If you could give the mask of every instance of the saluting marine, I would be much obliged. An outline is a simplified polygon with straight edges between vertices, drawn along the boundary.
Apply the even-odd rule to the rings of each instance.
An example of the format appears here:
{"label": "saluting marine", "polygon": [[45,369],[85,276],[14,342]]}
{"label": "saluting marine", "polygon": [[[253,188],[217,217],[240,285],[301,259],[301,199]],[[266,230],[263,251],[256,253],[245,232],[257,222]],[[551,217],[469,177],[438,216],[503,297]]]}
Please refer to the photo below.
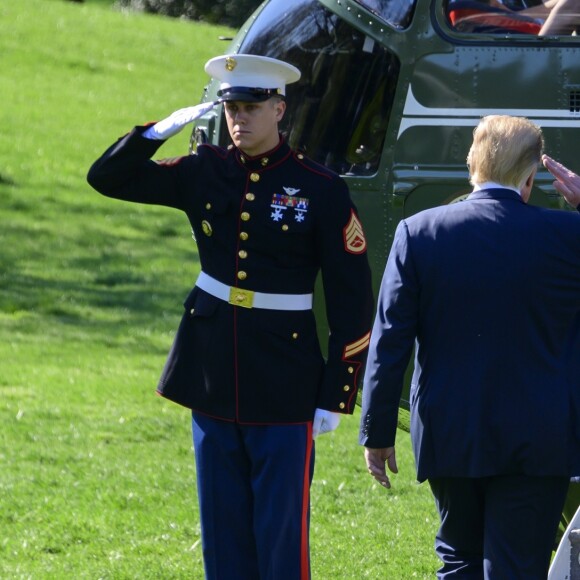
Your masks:
{"label": "saluting marine", "polygon": [[[136,127],[108,149],[89,171],[88,182],[103,195],[125,200],[174,207],[187,213],[197,243],[202,270],[185,303],[185,311],[158,386],[159,394],[193,410],[193,429],[206,577],[218,579],[304,579],[310,576],[308,539],[310,486],[314,461],[313,438],[336,427],[341,413],[352,413],[369,342],[373,303],[364,232],[346,185],[339,176],[290,148],[277,129],[285,112],[285,86],[300,79],[300,71],[286,62],[252,55],[225,55],[208,60],[205,71],[222,82],[218,93],[233,144],[227,149],[201,144],[195,154],[162,163],[150,160],[165,140],[215,105],[211,103],[182,109],[154,125]],[[327,359],[321,353],[312,306],[314,283],[321,271],[330,333]]]}

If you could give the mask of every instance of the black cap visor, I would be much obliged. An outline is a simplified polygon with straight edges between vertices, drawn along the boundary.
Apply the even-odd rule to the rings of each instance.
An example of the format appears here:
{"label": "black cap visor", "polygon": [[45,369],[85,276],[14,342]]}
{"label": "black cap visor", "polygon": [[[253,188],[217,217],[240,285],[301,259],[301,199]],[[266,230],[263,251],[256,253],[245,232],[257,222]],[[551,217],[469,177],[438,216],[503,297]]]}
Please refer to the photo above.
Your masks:
{"label": "black cap visor", "polygon": [[263,102],[274,96],[278,96],[284,99],[284,95],[279,93],[278,89],[269,89],[245,87],[230,87],[216,92],[220,102],[234,101],[249,102]]}

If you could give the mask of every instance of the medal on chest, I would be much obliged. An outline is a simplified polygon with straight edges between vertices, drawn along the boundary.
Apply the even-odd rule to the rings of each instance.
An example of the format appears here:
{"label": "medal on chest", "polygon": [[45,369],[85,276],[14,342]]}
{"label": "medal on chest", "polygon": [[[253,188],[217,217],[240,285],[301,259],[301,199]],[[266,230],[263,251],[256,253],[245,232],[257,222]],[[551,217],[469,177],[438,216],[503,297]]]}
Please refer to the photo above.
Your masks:
{"label": "medal on chest", "polygon": [[300,189],[287,187],[283,187],[285,194],[273,193],[270,206],[273,210],[270,216],[274,222],[284,221],[288,217],[298,223],[303,223],[307,215],[309,202],[308,198],[298,196]]}

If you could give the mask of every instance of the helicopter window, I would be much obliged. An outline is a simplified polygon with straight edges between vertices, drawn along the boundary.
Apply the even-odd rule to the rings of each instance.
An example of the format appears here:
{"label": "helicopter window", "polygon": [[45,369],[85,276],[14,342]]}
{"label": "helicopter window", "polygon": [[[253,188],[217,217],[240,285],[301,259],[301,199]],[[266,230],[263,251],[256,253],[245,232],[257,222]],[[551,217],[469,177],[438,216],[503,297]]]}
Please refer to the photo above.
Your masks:
{"label": "helicopter window", "polygon": [[[389,119],[399,72],[399,62],[394,54],[347,23],[314,0],[296,0],[291,2],[266,4],[240,47],[239,53],[260,54],[289,62],[301,69],[301,79],[287,87],[287,110],[280,128],[286,135],[291,147],[302,150],[311,158],[339,173],[349,175],[371,175],[377,172]],[[228,141],[227,129],[222,122],[220,141],[224,143]]]}
{"label": "helicopter window", "polygon": [[580,25],[580,0],[448,0],[446,14],[449,22],[455,31],[467,33],[510,34],[522,34],[542,36],[553,35],[576,35]]}
{"label": "helicopter window", "polygon": [[403,29],[408,27],[411,21],[415,6],[416,0],[355,0],[360,4],[389,24],[393,27]]}
{"label": "helicopter window", "polygon": [[490,3],[478,0],[449,0],[447,14],[450,22],[454,29],[460,32],[472,32],[505,34],[509,33],[516,34],[538,34],[543,20],[526,15],[526,9],[524,3],[505,5],[498,2]]}

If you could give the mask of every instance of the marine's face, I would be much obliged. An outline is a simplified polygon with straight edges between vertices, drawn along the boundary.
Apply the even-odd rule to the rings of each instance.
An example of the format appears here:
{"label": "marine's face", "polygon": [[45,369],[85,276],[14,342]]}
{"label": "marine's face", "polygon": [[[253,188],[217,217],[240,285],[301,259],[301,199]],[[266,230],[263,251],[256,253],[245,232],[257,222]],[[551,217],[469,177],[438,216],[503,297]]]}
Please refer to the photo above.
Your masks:
{"label": "marine's face", "polygon": [[282,118],[285,110],[285,102],[274,97],[266,101],[260,102],[229,101],[224,104],[225,114],[228,128],[231,138],[236,146],[249,156],[253,157],[264,153],[276,147],[279,141],[278,124]]}

